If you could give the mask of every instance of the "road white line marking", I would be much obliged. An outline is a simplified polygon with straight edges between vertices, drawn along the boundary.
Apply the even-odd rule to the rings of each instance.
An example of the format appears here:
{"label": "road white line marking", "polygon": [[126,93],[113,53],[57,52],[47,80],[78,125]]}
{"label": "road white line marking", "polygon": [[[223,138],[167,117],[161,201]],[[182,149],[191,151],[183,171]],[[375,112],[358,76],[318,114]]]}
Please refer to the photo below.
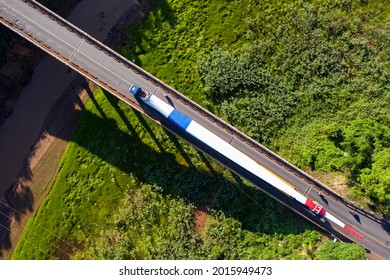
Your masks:
{"label": "road white line marking", "polygon": [[[74,47],[56,35],[51,32],[47,29],[38,23],[31,19],[25,16],[17,10],[10,6],[4,3],[4,4],[15,12],[34,24],[38,27],[39,27],[65,45],[70,46],[68,47],[74,48]],[[79,50],[78,53],[83,55],[90,60],[104,69],[118,78],[123,81],[128,85],[131,85],[131,83],[114,72],[90,57],[86,54]],[[66,32],[70,32],[67,29]],[[95,47],[93,45],[89,44],[93,47]],[[102,53],[99,49],[98,51]],[[117,62],[115,61],[113,60],[113,62]]]}
{"label": "road white line marking", "polygon": [[81,39],[77,46],[74,50],[69,59],[70,61],[72,59],[75,54],[78,50],[81,45],[84,41],[84,39]]}
{"label": "road white line marking", "polygon": [[[356,226],[355,225],[351,226],[351,222],[350,224],[348,220],[347,223],[344,224],[348,225],[351,228],[356,231],[359,232],[364,233],[365,236],[364,236],[366,239],[366,236],[370,237],[371,239],[376,241],[378,243],[385,246],[386,248],[390,248],[390,246],[388,246],[383,242],[377,239],[371,235],[366,233],[363,228],[359,228],[358,230],[355,230],[356,228]],[[328,210],[327,209],[327,213],[331,214],[332,216],[336,217],[336,215],[331,212]],[[342,222],[344,223],[343,219],[339,218],[336,219],[338,219]],[[332,222],[336,223],[333,221],[332,221]],[[338,232],[342,233],[339,231],[338,231]]]}

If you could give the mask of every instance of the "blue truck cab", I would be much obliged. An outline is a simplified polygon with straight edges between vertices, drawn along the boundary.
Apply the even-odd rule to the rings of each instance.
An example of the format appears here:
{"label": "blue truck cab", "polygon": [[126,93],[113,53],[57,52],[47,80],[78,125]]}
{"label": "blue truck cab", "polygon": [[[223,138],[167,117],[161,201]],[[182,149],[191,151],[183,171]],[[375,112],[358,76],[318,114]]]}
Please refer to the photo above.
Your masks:
{"label": "blue truck cab", "polygon": [[148,98],[152,95],[149,93],[148,93],[139,86],[137,84],[133,84],[128,91],[136,97],[140,97],[144,102],[147,102]]}
{"label": "blue truck cab", "polygon": [[143,91],[142,88],[141,89],[138,85],[134,84],[130,87],[130,88],[129,92],[136,96],[140,94],[139,93]]}

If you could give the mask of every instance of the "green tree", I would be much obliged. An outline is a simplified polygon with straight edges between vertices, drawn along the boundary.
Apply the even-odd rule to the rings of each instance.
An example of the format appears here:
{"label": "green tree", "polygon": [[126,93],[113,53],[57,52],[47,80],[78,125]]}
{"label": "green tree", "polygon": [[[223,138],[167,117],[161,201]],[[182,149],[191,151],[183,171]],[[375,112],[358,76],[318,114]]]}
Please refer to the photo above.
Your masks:
{"label": "green tree", "polygon": [[381,205],[382,211],[387,214],[390,214],[390,148],[387,148],[373,155],[373,160],[372,169],[364,169],[360,179],[362,187],[366,192],[372,198]]}
{"label": "green tree", "polygon": [[375,151],[384,147],[389,146],[390,142],[388,127],[387,127],[372,119],[362,119],[358,118],[358,119],[351,121],[346,127],[343,132],[344,140],[342,144],[343,147],[348,154],[348,164],[353,177],[356,178],[359,174],[360,170],[364,168],[371,168],[372,158]]}
{"label": "green tree", "polygon": [[322,245],[319,249],[318,255],[318,259],[323,260],[361,260],[366,259],[366,253],[363,247],[353,243],[344,243],[328,241]]}

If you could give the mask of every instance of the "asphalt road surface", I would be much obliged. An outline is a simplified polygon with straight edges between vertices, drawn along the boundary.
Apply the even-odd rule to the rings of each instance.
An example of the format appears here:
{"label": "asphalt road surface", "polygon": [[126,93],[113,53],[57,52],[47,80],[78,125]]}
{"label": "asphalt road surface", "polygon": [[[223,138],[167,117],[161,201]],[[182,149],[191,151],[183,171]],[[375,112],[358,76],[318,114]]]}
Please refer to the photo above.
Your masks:
{"label": "asphalt road surface", "polygon": [[[270,195],[293,210],[334,235],[342,239],[348,239],[360,244],[383,259],[390,259],[390,229],[384,221],[359,209],[352,216],[352,209],[349,203],[329,192],[322,191],[324,195],[320,198],[317,188],[298,176],[285,164],[276,162],[274,158],[258,149],[258,145],[253,147],[237,132],[228,125],[195,104],[144,71],[93,40],[88,35],[46,11],[33,1],[11,0],[0,0],[0,14],[2,23],[6,25],[18,33],[115,95],[119,98],[197,147],[236,173],[251,182]],[[365,239],[360,239],[334,224],[317,216],[307,208],[274,188],[222,156],[211,150],[200,142],[179,130],[161,116],[128,94],[129,87],[134,83],[172,104],[176,108],[188,116],[264,166],[295,187],[309,198],[323,205],[327,211],[362,235]]]}

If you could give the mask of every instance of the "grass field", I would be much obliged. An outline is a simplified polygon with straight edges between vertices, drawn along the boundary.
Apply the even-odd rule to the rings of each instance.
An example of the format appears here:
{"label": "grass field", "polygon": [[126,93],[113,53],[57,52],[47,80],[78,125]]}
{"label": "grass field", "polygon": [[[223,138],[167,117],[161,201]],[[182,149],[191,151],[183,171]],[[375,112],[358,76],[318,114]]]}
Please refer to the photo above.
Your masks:
{"label": "grass field", "polygon": [[[29,223],[12,257],[16,259],[53,259],[60,258],[83,259],[298,259],[331,258],[363,259],[365,254],[360,246],[348,244],[332,245],[318,229],[237,177],[171,134],[142,116],[107,93],[98,90],[88,103],[78,128],[62,160],[57,181],[38,213]],[[253,38],[250,33],[251,19],[256,15],[269,16],[266,22],[272,31],[286,18],[280,17],[289,1],[261,1],[157,1],[157,6],[144,23],[124,31],[129,41],[117,47],[120,52],[150,72],[212,111],[220,111],[220,104],[206,89],[202,81],[202,64],[221,50],[229,52],[249,49]],[[337,255],[330,255],[328,251],[338,251]]]}

